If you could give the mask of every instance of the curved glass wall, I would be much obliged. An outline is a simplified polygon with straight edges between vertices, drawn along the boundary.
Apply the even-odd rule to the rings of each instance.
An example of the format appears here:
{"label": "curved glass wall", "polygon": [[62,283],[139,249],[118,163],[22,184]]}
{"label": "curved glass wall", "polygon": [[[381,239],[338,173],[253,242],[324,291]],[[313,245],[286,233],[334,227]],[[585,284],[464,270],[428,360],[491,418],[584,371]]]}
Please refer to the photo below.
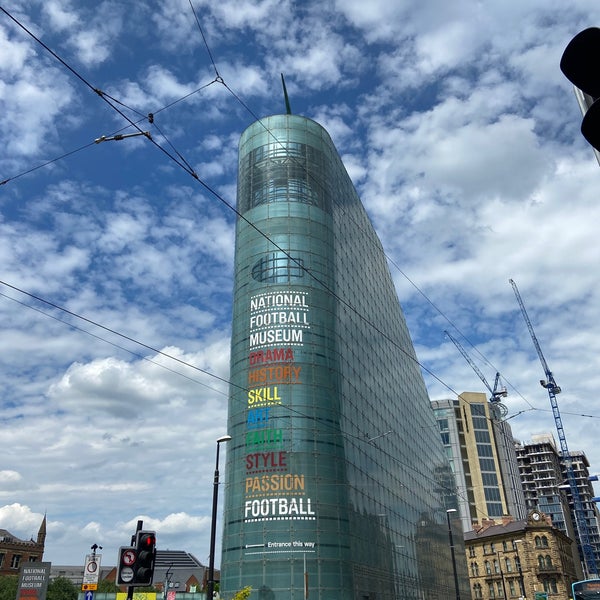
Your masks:
{"label": "curved glass wall", "polygon": [[[254,599],[343,599],[446,598],[455,594],[445,509],[455,507],[454,486],[414,351],[379,241],[328,134],[316,122],[295,115],[279,115],[260,120],[245,131],[240,140],[237,227],[228,433],[233,437],[227,448],[223,545],[221,567],[221,595],[226,598],[249,585]],[[455,536],[459,569],[467,576],[458,521]]]}

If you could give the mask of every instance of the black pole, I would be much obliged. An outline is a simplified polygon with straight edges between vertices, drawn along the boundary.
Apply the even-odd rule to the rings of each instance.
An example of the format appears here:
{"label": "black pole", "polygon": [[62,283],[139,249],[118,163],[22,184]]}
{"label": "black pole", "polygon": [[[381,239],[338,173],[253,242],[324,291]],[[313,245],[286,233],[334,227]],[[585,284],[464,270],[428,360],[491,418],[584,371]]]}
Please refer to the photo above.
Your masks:
{"label": "black pole", "polygon": [[[136,534],[132,535],[131,540],[131,546],[135,545],[136,537],[137,532],[142,530],[143,526],[143,520],[139,520],[137,521],[136,530]],[[127,591],[127,600],[133,600],[134,588],[133,586],[128,586]]]}
{"label": "black pole", "polygon": [[497,555],[498,565],[501,578],[503,592],[503,596],[505,599],[507,598],[505,581],[504,574],[502,570],[501,563],[500,555],[500,551],[495,552]]}
{"label": "black pole", "polygon": [[522,569],[519,552],[518,551],[518,542],[514,541],[513,543],[516,554],[519,576],[520,590],[521,596],[524,600],[526,597]]}
{"label": "black pole", "polygon": [[454,579],[455,588],[456,600],[460,600],[460,592],[457,569],[454,544],[450,519],[450,512],[456,512],[455,508],[446,511],[447,518],[449,538],[449,542],[451,553],[452,562]]}
{"label": "black pole", "polygon": [[216,460],[213,485],[213,500],[212,507],[211,530],[209,557],[209,564],[207,586],[207,595],[206,600],[213,600],[214,588],[214,573],[215,551],[217,516],[218,493],[219,477],[219,455],[220,443],[229,441],[232,437],[228,436],[223,436],[217,440]]}

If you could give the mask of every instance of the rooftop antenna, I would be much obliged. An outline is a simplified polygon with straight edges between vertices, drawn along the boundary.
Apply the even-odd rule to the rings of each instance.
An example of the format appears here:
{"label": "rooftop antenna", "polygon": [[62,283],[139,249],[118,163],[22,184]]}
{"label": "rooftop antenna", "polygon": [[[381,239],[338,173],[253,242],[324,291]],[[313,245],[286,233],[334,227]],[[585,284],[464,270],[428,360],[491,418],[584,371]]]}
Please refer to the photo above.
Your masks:
{"label": "rooftop antenna", "polygon": [[292,114],[288,95],[284,78],[283,74],[282,72],[281,77],[284,95],[285,104],[286,108],[286,114],[290,115]]}

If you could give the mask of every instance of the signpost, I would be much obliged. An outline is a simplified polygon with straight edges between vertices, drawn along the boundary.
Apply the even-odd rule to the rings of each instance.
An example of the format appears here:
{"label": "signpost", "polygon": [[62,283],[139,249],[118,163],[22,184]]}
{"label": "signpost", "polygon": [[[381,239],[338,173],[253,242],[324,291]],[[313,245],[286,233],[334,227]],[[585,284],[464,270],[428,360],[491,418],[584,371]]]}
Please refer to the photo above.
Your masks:
{"label": "signpost", "polygon": [[[101,563],[101,554],[97,554],[94,552],[86,556],[82,586],[82,592],[89,592],[97,590]],[[93,600],[93,598],[88,598],[86,593],[85,600]]]}
{"label": "signpost", "polygon": [[22,564],[19,580],[17,595],[17,600],[45,600],[48,583],[49,579],[51,564],[50,562],[27,562]]}

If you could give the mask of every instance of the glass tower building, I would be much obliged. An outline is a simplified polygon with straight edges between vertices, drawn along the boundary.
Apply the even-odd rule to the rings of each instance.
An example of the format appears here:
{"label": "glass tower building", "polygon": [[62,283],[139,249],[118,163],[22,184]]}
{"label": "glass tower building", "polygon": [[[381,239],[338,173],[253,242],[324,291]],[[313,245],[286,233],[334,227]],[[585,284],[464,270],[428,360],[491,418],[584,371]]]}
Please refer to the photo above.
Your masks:
{"label": "glass tower building", "polygon": [[[458,596],[453,569],[461,586],[467,580],[460,519],[447,509],[456,508],[455,486],[423,380],[382,247],[328,133],[311,119],[289,114],[268,117],[249,126],[240,139],[234,294],[228,432],[232,437],[227,449],[220,593],[225,598],[250,585],[253,599],[284,600],[445,599]],[[461,595],[468,598],[468,583]]]}

